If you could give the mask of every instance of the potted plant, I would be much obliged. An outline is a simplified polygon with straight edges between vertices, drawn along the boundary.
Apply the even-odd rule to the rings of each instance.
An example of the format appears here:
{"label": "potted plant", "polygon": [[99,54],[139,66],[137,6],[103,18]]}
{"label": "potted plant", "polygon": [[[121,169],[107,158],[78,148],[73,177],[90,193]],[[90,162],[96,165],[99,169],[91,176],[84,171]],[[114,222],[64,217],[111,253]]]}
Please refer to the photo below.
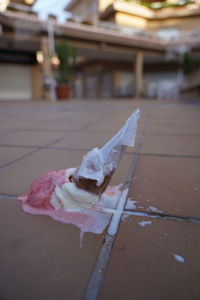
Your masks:
{"label": "potted plant", "polygon": [[56,85],[57,98],[61,100],[65,100],[69,98],[70,90],[69,84],[70,82],[71,77],[72,77],[76,59],[76,48],[72,46],[69,46],[65,40],[61,40],[57,43],[56,48],[56,54],[59,60],[59,64],[56,70],[56,75],[57,87]]}

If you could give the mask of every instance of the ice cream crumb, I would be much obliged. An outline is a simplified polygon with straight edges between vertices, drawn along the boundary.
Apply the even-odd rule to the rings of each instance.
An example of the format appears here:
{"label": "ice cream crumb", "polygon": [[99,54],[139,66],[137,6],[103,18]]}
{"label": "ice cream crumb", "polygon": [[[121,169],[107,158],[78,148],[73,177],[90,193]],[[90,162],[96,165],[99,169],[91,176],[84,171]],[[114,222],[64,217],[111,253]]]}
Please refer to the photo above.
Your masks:
{"label": "ice cream crumb", "polygon": [[122,222],[123,221],[129,218],[131,216],[127,214],[123,214],[122,218]]}
{"label": "ice cream crumb", "polygon": [[126,204],[125,209],[136,209],[136,205],[137,201],[133,200],[132,200],[129,198],[128,197]]}
{"label": "ice cream crumb", "polygon": [[159,210],[155,207],[153,206],[149,206],[147,210],[154,212],[158,212],[162,213],[164,211]]}
{"label": "ice cream crumb", "polygon": [[177,261],[181,263],[184,263],[185,261],[185,259],[181,256],[177,254],[173,254],[173,255],[176,260]]}
{"label": "ice cream crumb", "polygon": [[155,200],[154,199],[156,198],[151,198],[149,199],[145,200],[148,202]]}
{"label": "ice cream crumb", "polygon": [[152,221],[142,221],[137,223],[139,224],[139,225],[143,227],[145,227],[147,225],[151,225],[152,223]]}

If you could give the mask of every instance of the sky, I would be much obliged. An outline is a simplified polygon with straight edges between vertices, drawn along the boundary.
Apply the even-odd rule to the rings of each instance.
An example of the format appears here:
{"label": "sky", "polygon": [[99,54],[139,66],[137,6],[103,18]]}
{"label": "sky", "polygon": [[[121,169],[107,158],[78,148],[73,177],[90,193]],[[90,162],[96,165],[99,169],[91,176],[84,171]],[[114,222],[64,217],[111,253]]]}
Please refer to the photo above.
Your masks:
{"label": "sky", "polygon": [[69,0],[37,0],[33,8],[34,10],[38,12],[40,17],[42,18],[46,18],[49,13],[53,14],[58,16],[59,20],[60,21],[62,22],[66,20],[67,16],[69,16],[69,14],[65,12],[64,11],[64,7],[71,1]]}

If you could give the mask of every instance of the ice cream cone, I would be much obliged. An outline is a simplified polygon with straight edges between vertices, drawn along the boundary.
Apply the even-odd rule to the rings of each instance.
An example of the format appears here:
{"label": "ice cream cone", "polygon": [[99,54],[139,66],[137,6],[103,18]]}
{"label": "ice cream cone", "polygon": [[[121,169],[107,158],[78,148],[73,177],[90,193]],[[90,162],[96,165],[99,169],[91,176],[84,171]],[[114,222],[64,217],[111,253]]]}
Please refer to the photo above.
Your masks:
{"label": "ice cream cone", "polygon": [[140,111],[138,108],[128,119],[122,128],[104,145],[101,149],[95,148],[88,152],[83,158],[82,162],[76,170],[74,175],[69,179],[74,182],[78,188],[79,188],[98,195],[102,194],[108,185],[111,180],[113,174],[118,166],[120,161],[128,146],[133,147],[134,146],[137,128],[137,123],[140,116]]}

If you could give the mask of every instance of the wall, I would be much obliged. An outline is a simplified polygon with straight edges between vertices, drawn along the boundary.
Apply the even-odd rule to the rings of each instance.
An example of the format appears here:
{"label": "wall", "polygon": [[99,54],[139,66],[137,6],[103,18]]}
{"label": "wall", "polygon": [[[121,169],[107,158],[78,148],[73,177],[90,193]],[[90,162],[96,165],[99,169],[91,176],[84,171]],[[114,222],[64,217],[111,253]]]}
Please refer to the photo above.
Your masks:
{"label": "wall", "polygon": [[80,18],[80,21],[86,21],[90,23],[94,23],[96,20],[96,18],[98,10],[98,0],[83,0],[85,1],[81,1],[72,9],[71,10],[72,13],[75,17]]}
{"label": "wall", "polygon": [[167,71],[169,72],[163,71],[159,71],[155,72],[147,72],[144,77],[144,84],[143,88],[145,96],[153,98],[166,99],[178,99],[179,95],[179,91],[178,78],[177,71]]}
{"label": "wall", "polygon": [[32,87],[31,70],[31,66],[25,65],[17,65],[5,64],[1,64],[0,67],[0,100],[24,100],[28,101],[32,99]]}
{"label": "wall", "polygon": [[40,65],[35,65],[31,67],[32,91],[32,96],[33,100],[41,100],[43,97],[43,79],[41,67]]}
{"label": "wall", "polygon": [[164,28],[177,28],[181,30],[182,31],[190,31],[195,30],[199,27],[198,24],[200,24],[200,16],[193,16],[191,17],[177,18],[173,18],[161,20],[150,20],[148,23],[148,29],[151,30],[156,30]]}
{"label": "wall", "polygon": [[129,71],[114,71],[113,74],[113,88],[114,96],[117,97],[128,97],[133,95],[134,89],[134,76],[133,72]]}
{"label": "wall", "polygon": [[143,30],[147,29],[147,27],[148,21],[144,18],[131,15],[125,14],[127,13],[117,12],[115,15],[115,19],[117,24],[124,26],[132,27],[138,29]]}

